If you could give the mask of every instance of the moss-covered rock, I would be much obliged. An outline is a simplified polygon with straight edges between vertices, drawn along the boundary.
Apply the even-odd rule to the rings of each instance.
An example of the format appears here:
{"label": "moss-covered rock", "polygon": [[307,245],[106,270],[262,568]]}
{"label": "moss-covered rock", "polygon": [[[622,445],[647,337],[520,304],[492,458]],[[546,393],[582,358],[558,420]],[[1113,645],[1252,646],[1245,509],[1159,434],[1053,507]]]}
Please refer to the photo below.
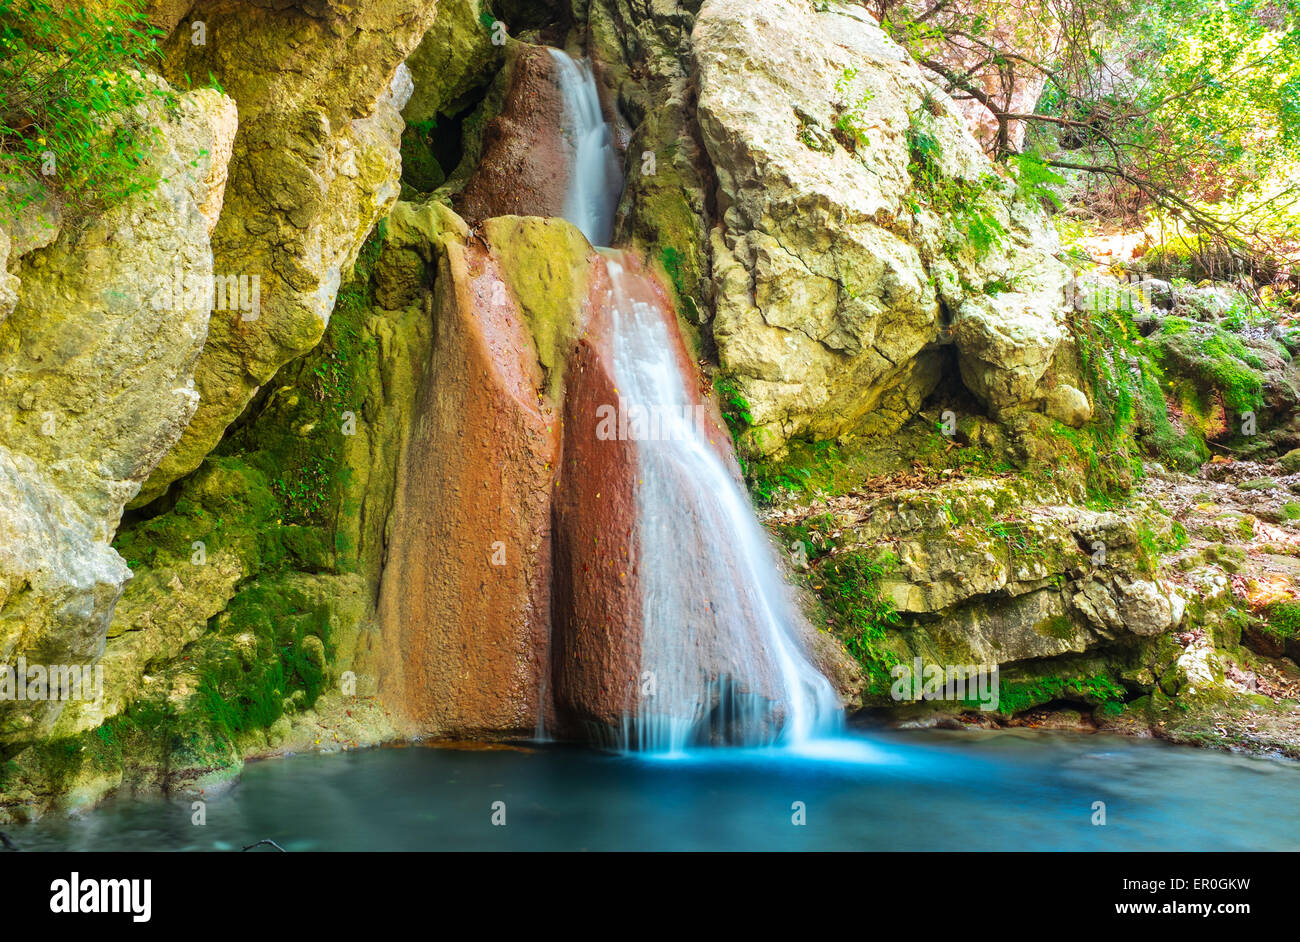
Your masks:
{"label": "moss-covered rock", "polygon": [[401,110],[411,92],[411,78],[402,64],[434,20],[435,5],[412,0],[389,0],[357,6],[238,7],[202,0],[190,12],[218,40],[194,46],[186,30],[179,30],[165,43],[163,65],[173,82],[211,74],[238,103],[240,127],[231,161],[225,211],[212,238],[216,272],[260,279],[256,310],[225,310],[214,317],[194,377],[201,402],[182,438],[154,472],[135,503],[138,507],[158,497],[171,482],[195,469],[262,386],[285,363],[315,347],[329,322],[337,290],[369,231],[388,212],[399,193]]}
{"label": "moss-covered rock", "polygon": [[[245,754],[262,754],[303,738],[298,730],[323,694],[330,705],[351,703],[358,720],[337,708],[337,721],[349,724],[348,742],[394,734],[390,723],[371,705],[376,686],[371,633],[399,459],[411,424],[416,385],[429,355],[432,329],[427,307],[428,274],[419,273],[409,290],[389,290],[405,304],[393,310],[377,307],[374,298],[384,256],[410,251],[402,237],[387,248],[379,231],[361,254],[356,274],[343,288],[324,340],[311,354],[284,367],[219,449],[146,515],[127,520],[114,543],[133,573],[110,627],[103,656],[104,696],[100,701],[71,702],[42,748],[16,756],[14,802],[34,810],[61,793],[67,803],[96,799],[121,783],[186,791],[238,774]],[[438,215],[406,208],[397,229],[437,225]],[[59,758],[93,745],[75,764]],[[344,671],[353,672],[347,691],[339,681]]]}
{"label": "moss-covered rock", "polygon": [[469,96],[487,84],[503,63],[504,44],[493,44],[493,18],[488,4],[478,0],[440,0],[434,20],[416,48],[405,61],[414,83],[414,91],[402,111],[403,118],[410,125],[433,122],[463,110]]}
{"label": "moss-covered rock", "polygon": [[559,401],[566,362],[584,324],[593,250],[579,229],[564,220],[551,218],[505,216],[488,219],[482,228],[500,264],[503,277],[518,301],[536,345],[538,359],[545,371],[548,393],[553,401]]}
{"label": "moss-covered rock", "polygon": [[[173,101],[151,97],[123,120],[155,133],[148,155],[159,183],[81,225],[39,234],[40,218],[20,220],[11,228],[21,256],[11,260],[21,283],[14,311],[0,321],[0,566],[0,658],[11,664],[24,655],[32,664],[91,665],[101,652],[107,624],[129,571],[108,545],[125,505],[182,434],[198,403],[192,380],[208,328],[212,258],[209,238],[221,207],[226,158],[236,129],[231,100],[208,88],[177,95]],[[47,731],[63,704],[57,701],[0,701],[0,754]],[[179,272],[190,279],[182,292],[173,291]],[[158,79],[149,80],[159,95],[173,93]]]}

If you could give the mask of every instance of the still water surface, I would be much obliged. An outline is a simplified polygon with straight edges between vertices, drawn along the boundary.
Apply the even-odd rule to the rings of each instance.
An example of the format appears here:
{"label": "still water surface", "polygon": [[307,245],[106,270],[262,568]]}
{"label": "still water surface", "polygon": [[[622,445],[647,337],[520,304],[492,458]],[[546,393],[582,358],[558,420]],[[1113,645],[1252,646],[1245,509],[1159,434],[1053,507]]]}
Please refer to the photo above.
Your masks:
{"label": "still water surface", "polygon": [[[469,751],[415,747],[293,757],[249,764],[237,786],[207,801],[207,826],[194,826],[188,801],[117,798],[80,817],[54,817],[6,830],[22,849],[235,851],[260,839],[272,839],[287,850],[1276,850],[1300,850],[1300,765],[1104,735],[926,731],[856,735],[812,745],[798,755],[774,750],[712,750],[675,759],[659,759],[549,746],[517,750]],[[1095,802],[1105,802],[1106,825],[1093,825]],[[794,825],[801,802],[806,825]]]}

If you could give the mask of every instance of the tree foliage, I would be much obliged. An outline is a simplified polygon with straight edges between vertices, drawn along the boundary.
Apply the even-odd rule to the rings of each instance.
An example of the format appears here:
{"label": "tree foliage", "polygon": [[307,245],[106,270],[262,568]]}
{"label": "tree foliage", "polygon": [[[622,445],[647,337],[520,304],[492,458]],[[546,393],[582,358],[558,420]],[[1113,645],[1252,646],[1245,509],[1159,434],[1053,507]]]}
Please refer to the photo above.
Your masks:
{"label": "tree foliage", "polygon": [[[879,0],[873,5],[887,30],[942,81],[955,99],[974,100],[989,110],[998,127],[991,151],[1033,175],[1026,185],[1037,188],[1050,181],[1046,167],[1093,177],[1108,217],[1137,225],[1157,214],[1230,260],[1258,266],[1260,256],[1273,257],[1295,250],[1300,219],[1296,212],[1300,179],[1300,0],[1007,0],[993,5],[962,0]],[[1035,107],[1023,108],[1025,87],[1043,88]]]}

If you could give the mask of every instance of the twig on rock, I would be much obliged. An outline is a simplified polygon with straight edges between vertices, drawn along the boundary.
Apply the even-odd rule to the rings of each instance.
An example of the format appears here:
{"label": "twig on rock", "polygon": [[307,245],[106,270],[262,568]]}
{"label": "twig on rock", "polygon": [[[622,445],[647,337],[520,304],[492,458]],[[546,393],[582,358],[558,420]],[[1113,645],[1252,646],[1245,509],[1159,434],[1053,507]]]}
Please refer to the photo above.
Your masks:
{"label": "twig on rock", "polygon": [[288,852],[274,841],[268,839],[264,839],[244,847],[242,850],[246,851],[263,844],[267,844],[273,847],[278,851],[283,852]]}

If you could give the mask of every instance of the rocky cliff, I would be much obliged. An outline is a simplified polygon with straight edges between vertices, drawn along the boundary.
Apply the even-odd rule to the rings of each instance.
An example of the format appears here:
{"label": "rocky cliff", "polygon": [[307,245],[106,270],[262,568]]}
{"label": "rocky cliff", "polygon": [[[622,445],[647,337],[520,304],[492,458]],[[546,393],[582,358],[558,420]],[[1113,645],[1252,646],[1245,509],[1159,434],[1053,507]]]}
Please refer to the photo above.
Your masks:
{"label": "rocky cliff", "polygon": [[[540,719],[569,734],[618,722],[638,620],[628,600],[636,568],[601,571],[636,534],[613,495],[631,493],[627,456],[590,447],[584,416],[611,394],[601,312],[603,257],[560,215],[568,163],[550,44],[590,55],[627,176],[613,237],[644,276],[730,463],[729,430],[744,474],[819,630],[805,642],[851,712],[909,722],[1027,722],[1044,709],[1073,711],[1076,721],[1197,740],[1206,723],[1237,723],[1245,709],[1273,718],[1296,689],[1295,653],[1260,587],[1294,576],[1296,467],[1266,463],[1297,443],[1295,351],[1284,338],[1231,336],[1188,294],[1175,307],[1112,304],[1108,274],[1081,282],[1063,260],[1041,201],[986,155],[966,115],[859,5],[793,0],[577,0],[564,4],[198,0],[149,7],[166,38],[146,80],[176,102],[143,105],[125,119],[154,126],[156,184],[85,220],[63,220],[57,186],[0,225],[0,664],[102,666],[103,695],[86,699],[0,699],[0,818],[86,804],[125,786],[187,791],[230,779],[248,756],[357,746],[410,736],[492,739],[527,735]],[[914,660],[1000,666],[1008,683],[996,720],[968,704],[901,705],[889,694],[893,668]],[[1246,412],[1263,425],[1251,472],[1200,501],[1185,477]],[[1266,506],[1233,504],[1236,485],[1268,480]],[[1295,752],[1280,720],[1263,745]],[[1263,539],[1269,559],[1247,558],[1245,544]]]}

